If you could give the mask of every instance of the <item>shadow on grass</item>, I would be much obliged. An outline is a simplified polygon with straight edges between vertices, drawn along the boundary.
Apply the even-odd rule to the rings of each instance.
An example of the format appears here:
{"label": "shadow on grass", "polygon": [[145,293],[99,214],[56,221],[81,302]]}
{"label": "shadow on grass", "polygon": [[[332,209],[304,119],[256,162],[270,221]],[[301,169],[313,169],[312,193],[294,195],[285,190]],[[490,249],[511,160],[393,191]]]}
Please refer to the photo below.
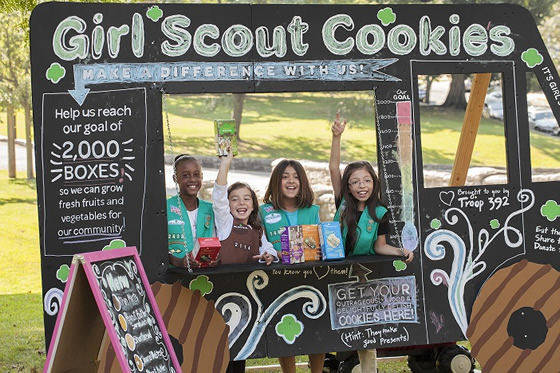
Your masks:
{"label": "shadow on grass", "polygon": [[36,205],[37,201],[36,198],[0,198],[0,206],[12,204],[23,204]]}
{"label": "shadow on grass", "polygon": [[[243,125],[258,124],[264,120],[268,121],[313,120],[324,118],[326,120],[333,118],[337,110],[359,127],[370,127],[365,119],[370,119],[372,124],[374,112],[373,98],[369,91],[360,92],[311,92],[246,94],[243,112]],[[212,120],[218,117],[230,117],[232,105],[231,94],[184,95],[173,95],[167,96],[167,107],[170,114],[185,117],[194,115],[205,120]]]}

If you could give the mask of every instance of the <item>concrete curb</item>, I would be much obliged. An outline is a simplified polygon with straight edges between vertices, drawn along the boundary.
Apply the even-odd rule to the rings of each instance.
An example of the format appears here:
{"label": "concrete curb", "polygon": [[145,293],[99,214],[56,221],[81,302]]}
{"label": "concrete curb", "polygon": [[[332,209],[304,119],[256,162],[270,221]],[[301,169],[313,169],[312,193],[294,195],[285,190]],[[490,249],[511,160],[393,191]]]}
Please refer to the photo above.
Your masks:
{"label": "concrete curb", "polygon": [[[26,142],[27,143],[24,139],[17,139],[16,137],[15,142],[15,144],[18,145],[22,146],[26,146]],[[8,140],[7,136],[0,135],[0,141],[3,142],[8,142]]]}

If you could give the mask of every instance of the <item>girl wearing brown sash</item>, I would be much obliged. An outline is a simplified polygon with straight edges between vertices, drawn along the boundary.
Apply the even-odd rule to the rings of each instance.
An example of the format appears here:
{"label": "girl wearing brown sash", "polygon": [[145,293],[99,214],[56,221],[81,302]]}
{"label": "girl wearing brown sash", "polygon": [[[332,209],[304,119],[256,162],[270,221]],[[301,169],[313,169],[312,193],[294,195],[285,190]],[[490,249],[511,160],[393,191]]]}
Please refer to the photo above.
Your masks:
{"label": "girl wearing brown sash", "polygon": [[[222,264],[236,264],[257,261],[262,262],[268,265],[274,261],[278,261],[276,251],[272,245],[266,238],[264,231],[259,221],[258,210],[258,201],[255,193],[247,183],[236,182],[227,189],[227,175],[233,159],[232,149],[228,147],[228,155],[220,157],[220,164],[212,194],[213,208],[216,221],[216,231],[221,243],[219,258]],[[228,373],[245,372],[245,360],[242,361],[230,361],[226,371]]]}
{"label": "girl wearing brown sash", "polygon": [[232,151],[228,148],[228,155],[220,157],[220,165],[212,195],[214,213],[216,221],[216,231],[222,245],[219,256],[222,264],[231,264],[246,263],[258,260],[269,264],[278,259],[276,251],[266,238],[258,216],[258,201],[255,193],[247,183],[237,182],[226,189],[228,172],[233,159]]}

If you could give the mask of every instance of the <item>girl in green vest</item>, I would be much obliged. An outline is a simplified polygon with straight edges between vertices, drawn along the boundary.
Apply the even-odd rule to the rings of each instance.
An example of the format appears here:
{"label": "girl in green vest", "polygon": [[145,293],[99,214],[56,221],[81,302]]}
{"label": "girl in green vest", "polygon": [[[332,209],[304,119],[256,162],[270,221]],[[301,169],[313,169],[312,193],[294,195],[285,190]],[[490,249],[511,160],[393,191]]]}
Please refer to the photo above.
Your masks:
{"label": "girl in green vest", "polygon": [[[349,163],[346,167],[342,176],[340,172],[340,159],[341,137],[346,125],[346,121],[341,122],[338,111],[335,120],[331,128],[333,136],[332,141],[329,167],[335,199],[338,208],[334,220],[340,220],[346,256],[359,255],[388,255],[403,256],[408,264],[413,260],[414,254],[407,249],[394,247],[386,242],[386,236],[389,232],[389,227],[387,214],[388,210],[381,201],[380,183],[376,174],[370,163],[366,161],[357,161]],[[376,350],[372,349],[358,350],[362,372],[376,372]]]}
{"label": "girl in green vest", "polygon": [[[203,174],[199,161],[194,156],[183,154],[174,158],[174,179],[178,187],[178,194],[167,200],[168,234],[168,244],[169,262],[172,266],[187,268],[200,268],[200,263],[187,254],[192,251],[195,242],[198,237],[210,237],[215,236],[214,221],[214,215],[211,203],[198,198],[198,194],[202,186]],[[212,266],[218,263],[213,261]]]}
{"label": "girl in green vest", "polygon": [[[262,221],[264,225],[268,240],[279,253],[281,250],[280,238],[284,227],[294,225],[319,224],[319,206],[313,204],[314,194],[302,164],[296,160],[286,159],[279,162],[272,171],[269,183],[263,199],[264,203],[259,209]],[[322,372],[325,354],[309,354],[311,371],[315,373]],[[279,361],[284,373],[296,372],[295,357],[291,357],[280,357]]]}

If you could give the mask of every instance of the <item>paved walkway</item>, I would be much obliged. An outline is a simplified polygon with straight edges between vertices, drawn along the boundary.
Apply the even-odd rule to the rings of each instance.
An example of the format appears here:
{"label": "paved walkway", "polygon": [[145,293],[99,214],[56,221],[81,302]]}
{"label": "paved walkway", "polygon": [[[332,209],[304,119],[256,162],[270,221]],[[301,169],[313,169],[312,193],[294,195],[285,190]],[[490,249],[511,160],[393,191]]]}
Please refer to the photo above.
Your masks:
{"label": "paved walkway", "polygon": [[[17,140],[15,148],[16,152],[16,171],[26,171],[26,166],[27,162],[26,153],[25,142],[21,140]],[[8,147],[7,138],[4,136],[0,136],[0,170],[8,170]]]}

